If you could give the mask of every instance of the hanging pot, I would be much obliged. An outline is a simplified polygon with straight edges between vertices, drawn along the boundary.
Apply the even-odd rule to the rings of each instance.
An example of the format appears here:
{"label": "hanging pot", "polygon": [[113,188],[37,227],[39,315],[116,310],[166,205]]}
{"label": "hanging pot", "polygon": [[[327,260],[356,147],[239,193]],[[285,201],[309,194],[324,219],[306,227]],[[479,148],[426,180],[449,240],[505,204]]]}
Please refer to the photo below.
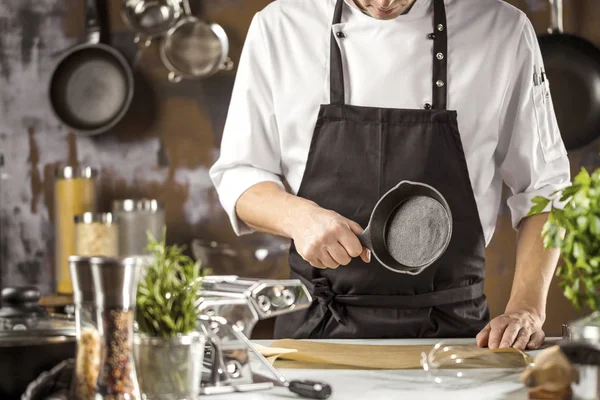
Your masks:
{"label": "hanging pot", "polygon": [[192,15],[188,0],[183,0],[184,17],[175,24],[167,33],[161,43],[160,50],[160,55],[163,63],[169,71],[169,81],[178,83],[182,79],[191,79],[204,78],[215,74],[220,71],[231,70],[234,64],[229,57],[229,44],[228,37],[223,28],[215,23],[207,23]]}
{"label": "hanging pot", "polygon": [[49,91],[50,102],[53,112],[64,125],[82,134],[93,135],[102,133],[116,126],[126,114],[132,101],[134,89],[134,79],[132,69],[123,55],[112,47],[102,42],[103,35],[99,21],[98,9],[95,0],[86,0],[85,4],[86,10],[85,15],[86,19],[87,41],[74,47],[62,56],[51,76]]}
{"label": "hanging pot", "polygon": [[38,378],[41,373],[49,371],[61,362],[75,357],[77,344],[75,322],[69,318],[49,314],[38,303],[41,293],[34,287],[20,287],[18,288],[5,288],[2,292],[2,308],[0,308],[0,399],[5,400],[19,400],[31,382]]}
{"label": "hanging pot", "polygon": [[125,0],[121,12],[122,18],[128,27],[136,32],[135,42],[140,44],[145,47],[149,46],[152,40],[165,34],[179,19],[182,14],[182,6],[180,0]]}

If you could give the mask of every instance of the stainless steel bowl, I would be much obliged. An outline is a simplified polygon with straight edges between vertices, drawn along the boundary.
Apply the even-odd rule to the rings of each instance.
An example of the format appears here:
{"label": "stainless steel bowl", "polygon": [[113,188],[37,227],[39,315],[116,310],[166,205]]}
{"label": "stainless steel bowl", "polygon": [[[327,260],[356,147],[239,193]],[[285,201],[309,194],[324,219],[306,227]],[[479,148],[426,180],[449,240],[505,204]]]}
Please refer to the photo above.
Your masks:
{"label": "stainless steel bowl", "polygon": [[210,269],[213,275],[237,275],[252,278],[284,279],[288,277],[288,257],[290,246],[290,241],[285,239],[268,235],[260,235],[256,234],[238,238],[234,241],[225,242],[197,239],[192,241],[192,252],[195,259],[201,262],[203,267]]}

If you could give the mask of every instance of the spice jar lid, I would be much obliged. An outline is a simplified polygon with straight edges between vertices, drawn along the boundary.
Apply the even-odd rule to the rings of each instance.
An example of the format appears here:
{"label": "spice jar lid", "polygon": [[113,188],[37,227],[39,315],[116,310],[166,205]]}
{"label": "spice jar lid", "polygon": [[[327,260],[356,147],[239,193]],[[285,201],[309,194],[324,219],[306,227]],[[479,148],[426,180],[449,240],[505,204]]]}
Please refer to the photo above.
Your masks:
{"label": "spice jar lid", "polygon": [[99,213],[87,212],[82,214],[74,216],[74,222],[78,224],[79,223],[89,224],[94,223],[111,224],[116,222],[116,217],[111,213]]}
{"label": "spice jar lid", "polygon": [[164,204],[156,199],[147,199],[144,198],[140,199],[131,199],[113,200],[113,212],[121,212],[146,211],[155,212],[164,209]]}
{"label": "spice jar lid", "polygon": [[55,173],[55,177],[58,179],[64,179],[87,178],[95,178],[98,174],[98,170],[93,168],[89,166],[82,166],[78,167],[70,166],[62,166],[56,168]]}
{"label": "spice jar lid", "polygon": [[75,321],[69,317],[49,314],[44,308],[39,305],[40,294],[36,287],[12,287],[3,289],[2,294],[3,305],[0,309],[0,347],[7,346],[26,345],[75,340],[76,334]]}
{"label": "spice jar lid", "polygon": [[600,342],[600,312],[597,311],[585,317],[575,321],[569,325],[571,339],[576,340],[587,340],[593,342]]}

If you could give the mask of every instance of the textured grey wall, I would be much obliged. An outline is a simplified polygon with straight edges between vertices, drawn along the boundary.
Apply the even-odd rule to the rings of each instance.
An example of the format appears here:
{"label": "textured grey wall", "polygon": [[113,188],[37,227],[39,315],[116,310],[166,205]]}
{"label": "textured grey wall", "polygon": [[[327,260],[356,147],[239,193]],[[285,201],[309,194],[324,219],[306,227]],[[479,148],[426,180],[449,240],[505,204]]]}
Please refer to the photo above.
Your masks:
{"label": "textured grey wall", "polygon": [[[66,130],[53,115],[47,99],[48,81],[59,55],[82,39],[84,31],[83,0],[1,0],[0,5],[0,152],[4,153],[5,165],[0,189],[1,263],[3,285],[36,284],[45,295],[53,290],[53,258],[52,171],[58,163],[77,162],[99,168],[101,172],[99,186],[101,211],[108,211],[111,199],[116,197],[145,196],[157,197],[166,203],[169,241],[188,244],[196,237],[231,237],[231,230],[217,201],[207,172],[216,156],[235,72],[225,73],[203,81],[189,81],[174,85],[166,81],[167,72],[158,59],[155,45],[141,52],[133,42],[133,35],[119,18],[120,0],[108,1],[112,45],[125,54],[135,69],[136,92],[132,108],[123,122],[112,131],[92,139]],[[193,9],[222,24],[230,36],[232,59],[237,60],[252,15],[267,3],[259,1],[220,0],[206,4],[192,2]]]}
{"label": "textured grey wall", "polygon": [[[0,222],[2,226],[2,276],[4,284],[21,284],[32,283],[39,284],[45,291],[49,289],[50,279],[50,259],[48,255],[49,238],[53,229],[42,196],[33,189],[32,180],[42,178],[45,172],[38,167],[66,158],[68,148],[64,144],[68,136],[52,116],[45,95],[45,90],[56,53],[72,44],[72,40],[67,39],[61,29],[65,2],[58,0],[27,2],[15,0],[0,2],[0,151],[5,154],[4,178],[0,185]],[[45,149],[43,156],[37,151],[37,157],[32,157],[31,149],[32,145]]]}

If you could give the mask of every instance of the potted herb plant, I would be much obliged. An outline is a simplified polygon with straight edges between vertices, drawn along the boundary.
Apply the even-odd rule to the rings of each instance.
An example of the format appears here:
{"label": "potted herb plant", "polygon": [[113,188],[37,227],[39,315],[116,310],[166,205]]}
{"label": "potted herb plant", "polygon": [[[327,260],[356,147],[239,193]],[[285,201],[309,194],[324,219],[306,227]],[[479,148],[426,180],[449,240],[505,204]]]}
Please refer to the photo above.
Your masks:
{"label": "potted herb plant", "polygon": [[597,290],[600,280],[600,169],[596,170],[591,174],[583,167],[569,186],[553,193],[549,197],[537,196],[532,200],[533,204],[528,215],[538,214],[549,210],[549,216],[542,233],[545,248],[560,248],[562,262],[557,269],[556,276],[560,279],[559,283],[564,292],[565,297],[579,310],[585,305],[593,311],[597,311],[600,303],[600,294]]}
{"label": "potted herb plant", "polygon": [[197,305],[200,295],[200,287],[203,276],[201,265],[184,254],[185,247],[175,245],[167,246],[165,240],[165,230],[160,242],[148,234],[148,248],[152,255],[144,268],[138,286],[136,302],[136,319],[138,330],[134,339],[134,349],[137,377],[141,390],[148,399],[196,399],[199,394],[205,338],[196,330],[199,313]]}

